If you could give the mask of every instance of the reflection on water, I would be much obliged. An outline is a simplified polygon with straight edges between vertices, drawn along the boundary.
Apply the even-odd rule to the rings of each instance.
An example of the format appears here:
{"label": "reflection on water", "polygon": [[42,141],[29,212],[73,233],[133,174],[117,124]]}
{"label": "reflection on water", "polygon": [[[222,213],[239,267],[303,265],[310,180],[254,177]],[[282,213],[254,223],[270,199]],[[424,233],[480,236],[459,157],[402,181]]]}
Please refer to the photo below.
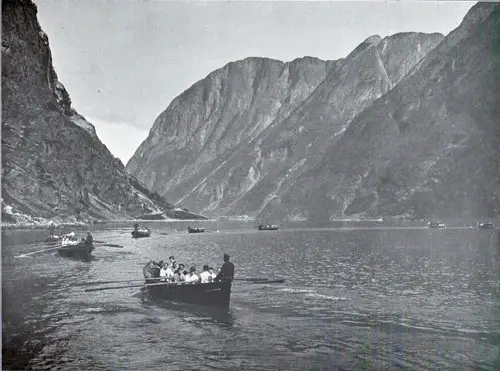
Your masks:
{"label": "reflection on water", "polygon": [[[375,229],[287,229],[262,233],[247,224],[220,224],[206,230],[220,230],[190,236],[179,223],[150,223],[152,238],[133,240],[126,229],[94,230],[95,239],[123,245],[122,249],[97,246],[91,263],[63,258],[51,251],[17,259],[18,254],[38,250],[32,243],[45,238],[43,231],[11,232],[2,247],[3,367],[9,369],[73,369],[184,370],[188,369],[257,370],[360,370],[414,369],[423,370],[499,370],[500,338],[500,238],[498,231],[467,229],[392,229],[379,226]],[[239,277],[286,278],[285,284],[268,284],[234,281],[229,310],[152,299],[140,284],[127,288],[88,292],[79,283],[97,281],[142,279],[142,266],[148,259],[163,260],[174,254],[177,261],[197,266],[221,264],[224,251],[230,253]]]}
{"label": "reflection on water", "polygon": [[179,316],[190,321],[200,323],[200,324],[207,323],[218,325],[224,328],[231,328],[234,324],[235,318],[231,310],[232,309],[205,306],[186,303],[176,302],[165,300],[151,296],[146,289],[143,288],[139,294],[142,304],[146,307],[156,306],[170,311],[174,311],[178,312]]}

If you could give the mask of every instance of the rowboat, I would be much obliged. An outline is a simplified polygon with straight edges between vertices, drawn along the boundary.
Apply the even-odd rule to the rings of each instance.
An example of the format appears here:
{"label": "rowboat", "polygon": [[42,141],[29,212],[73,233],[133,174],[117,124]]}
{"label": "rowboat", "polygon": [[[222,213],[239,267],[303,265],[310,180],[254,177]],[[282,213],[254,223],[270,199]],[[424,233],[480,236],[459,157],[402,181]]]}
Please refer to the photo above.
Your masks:
{"label": "rowboat", "polygon": [[428,226],[430,228],[445,228],[445,225],[443,223],[434,221],[429,221]]}
{"label": "rowboat", "polygon": [[151,235],[151,231],[147,228],[145,229],[138,229],[131,232],[132,236],[132,238],[139,238],[148,237]]}
{"label": "rowboat", "polygon": [[51,235],[44,239],[45,244],[46,243],[53,243],[57,242],[62,239],[62,236],[55,235]]}
{"label": "rowboat", "polygon": [[223,308],[228,308],[230,302],[231,282],[202,283],[166,282],[160,282],[156,279],[146,279],[145,286],[150,296],[155,299],[182,302],[207,306],[213,306]]}
{"label": "rowboat", "polygon": [[277,225],[264,225],[260,224],[258,227],[258,230],[277,230],[279,229]]}
{"label": "rowboat", "polygon": [[204,233],[206,229],[197,227],[192,227],[188,226],[188,233]]}
{"label": "rowboat", "polygon": [[94,246],[90,245],[82,244],[81,243],[76,245],[71,245],[61,246],[58,250],[59,255],[83,260],[88,261],[91,259],[91,253],[94,249]]}
{"label": "rowboat", "polygon": [[493,223],[487,222],[478,222],[477,227],[477,228],[482,229],[493,229],[494,227]]}

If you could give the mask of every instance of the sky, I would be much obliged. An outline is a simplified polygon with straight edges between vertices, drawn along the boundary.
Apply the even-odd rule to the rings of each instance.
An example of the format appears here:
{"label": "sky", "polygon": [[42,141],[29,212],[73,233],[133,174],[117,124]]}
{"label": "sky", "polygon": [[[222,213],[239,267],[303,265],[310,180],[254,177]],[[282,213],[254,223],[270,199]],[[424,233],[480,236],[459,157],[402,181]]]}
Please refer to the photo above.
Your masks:
{"label": "sky", "polygon": [[95,126],[98,136],[113,154],[126,163],[147,136],[157,116],[166,109],[173,99],[208,74],[230,62],[252,56],[265,57],[288,61],[305,56],[312,56],[327,60],[343,58],[368,37],[376,34],[383,37],[400,32],[439,32],[445,35],[457,27],[475,2],[431,1],[276,1],[226,1],[106,0],[34,0],[38,8],[38,18],[42,28],[48,36],[55,70],[70,95],[74,108]]}

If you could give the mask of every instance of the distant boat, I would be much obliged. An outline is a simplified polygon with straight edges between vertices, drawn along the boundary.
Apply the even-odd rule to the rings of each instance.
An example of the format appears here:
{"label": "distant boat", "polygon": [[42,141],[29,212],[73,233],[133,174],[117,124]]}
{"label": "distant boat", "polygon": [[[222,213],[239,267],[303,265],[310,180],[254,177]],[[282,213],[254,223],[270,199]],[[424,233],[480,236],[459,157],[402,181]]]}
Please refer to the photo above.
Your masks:
{"label": "distant boat", "polygon": [[139,229],[135,229],[135,230],[131,232],[132,236],[132,238],[139,238],[150,237],[151,233],[152,232],[148,229],[150,228],[143,228]]}
{"label": "distant boat", "polygon": [[204,233],[205,231],[205,229],[204,228],[194,227],[188,226],[187,231],[188,229],[188,233]]}
{"label": "distant boat", "polygon": [[482,229],[493,229],[494,227],[493,223],[487,222],[478,222],[477,224],[477,228]]}
{"label": "distant boat", "polygon": [[264,225],[260,224],[258,227],[258,230],[277,230],[280,228],[276,225]]}
{"label": "distant boat", "polygon": [[445,224],[441,223],[442,222],[433,221],[429,221],[428,223],[428,227],[431,228],[445,228]]}

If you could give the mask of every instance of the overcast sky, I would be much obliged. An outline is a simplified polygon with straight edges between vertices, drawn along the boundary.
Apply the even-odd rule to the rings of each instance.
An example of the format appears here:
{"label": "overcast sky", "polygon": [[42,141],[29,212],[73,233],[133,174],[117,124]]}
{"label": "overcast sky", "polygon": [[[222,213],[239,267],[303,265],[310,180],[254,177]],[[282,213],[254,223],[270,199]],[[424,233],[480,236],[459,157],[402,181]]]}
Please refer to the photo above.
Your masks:
{"label": "overcast sky", "polygon": [[252,56],[260,56],[290,61],[298,57],[313,56],[327,60],[343,58],[366,38],[375,34],[384,37],[395,33],[408,31],[448,33],[457,27],[474,2],[414,1],[326,2],[258,2],[254,1],[232,2],[206,2],[138,0],[134,1],[112,0],[34,0],[38,7],[38,17],[42,28],[48,35],[55,69],[61,82],[66,86],[76,110],[94,124],[100,138],[117,158],[126,163],[147,135],[156,118],[173,99],[197,81],[229,62]]}

